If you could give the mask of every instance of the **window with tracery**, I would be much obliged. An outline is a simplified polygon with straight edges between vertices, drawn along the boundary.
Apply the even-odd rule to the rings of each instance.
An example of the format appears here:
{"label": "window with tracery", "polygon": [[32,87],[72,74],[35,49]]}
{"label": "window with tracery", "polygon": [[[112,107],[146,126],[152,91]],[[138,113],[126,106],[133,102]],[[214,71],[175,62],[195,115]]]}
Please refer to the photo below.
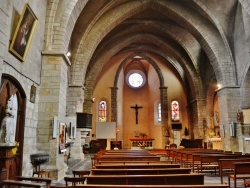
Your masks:
{"label": "window with tracery", "polygon": [[174,99],[171,103],[171,117],[172,121],[180,121],[180,115],[179,102],[175,100]]}
{"label": "window with tracery", "polygon": [[107,122],[107,105],[106,101],[100,101],[99,106],[99,122]]}

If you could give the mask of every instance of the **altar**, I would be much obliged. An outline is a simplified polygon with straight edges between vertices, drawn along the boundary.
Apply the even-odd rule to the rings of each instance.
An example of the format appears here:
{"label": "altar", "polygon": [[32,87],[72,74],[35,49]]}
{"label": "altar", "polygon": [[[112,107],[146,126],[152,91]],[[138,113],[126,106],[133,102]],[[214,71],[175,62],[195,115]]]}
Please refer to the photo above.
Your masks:
{"label": "altar", "polygon": [[131,149],[137,150],[140,149],[153,149],[153,141],[156,139],[150,138],[132,138],[131,140],[130,138],[131,144]]}

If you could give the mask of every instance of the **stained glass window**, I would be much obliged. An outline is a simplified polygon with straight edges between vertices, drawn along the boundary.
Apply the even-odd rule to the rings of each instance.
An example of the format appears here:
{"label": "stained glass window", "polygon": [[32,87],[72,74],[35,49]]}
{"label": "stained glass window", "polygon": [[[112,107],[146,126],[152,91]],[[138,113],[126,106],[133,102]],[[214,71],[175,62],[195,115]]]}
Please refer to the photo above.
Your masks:
{"label": "stained glass window", "polygon": [[99,122],[106,122],[107,120],[107,105],[106,101],[100,101],[99,106]]}
{"label": "stained glass window", "polygon": [[158,123],[161,123],[161,103],[158,103],[158,107],[157,105],[158,109],[158,119],[157,117]]}
{"label": "stained glass window", "polygon": [[130,75],[129,78],[129,82],[131,86],[136,88],[141,86],[143,82],[143,77],[138,73],[134,73]]}
{"label": "stained glass window", "polygon": [[131,70],[127,73],[126,77],[126,81],[129,86],[133,88],[140,88],[144,86],[146,82],[146,77],[144,73],[142,71],[138,70]]}
{"label": "stained glass window", "polygon": [[172,121],[179,121],[180,119],[180,115],[179,102],[175,100],[174,99],[171,103],[171,115]]}

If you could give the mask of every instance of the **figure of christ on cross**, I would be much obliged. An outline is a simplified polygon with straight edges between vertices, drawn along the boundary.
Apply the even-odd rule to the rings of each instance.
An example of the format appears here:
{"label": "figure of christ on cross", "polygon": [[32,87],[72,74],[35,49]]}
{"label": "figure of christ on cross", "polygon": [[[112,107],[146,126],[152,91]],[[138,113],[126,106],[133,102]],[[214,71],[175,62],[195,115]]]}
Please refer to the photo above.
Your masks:
{"label": "figure of christ on cross", "polygon": [[136,124],[138,124],[138,109],[143,108],[142,106],[138,106],[137,104],[134,106],[132,106],[130,107],[135,109],[136,120]]}

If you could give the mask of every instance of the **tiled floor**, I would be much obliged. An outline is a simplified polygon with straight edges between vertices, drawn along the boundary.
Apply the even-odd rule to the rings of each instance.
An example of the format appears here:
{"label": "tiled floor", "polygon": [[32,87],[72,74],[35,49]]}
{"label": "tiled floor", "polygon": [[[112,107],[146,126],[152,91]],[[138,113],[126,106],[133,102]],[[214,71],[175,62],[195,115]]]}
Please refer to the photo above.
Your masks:
{"label": "tiled floor", "polygon": [[[69,160],[69,166],[71,166],[68,171],[67,170],[66,176],[72,176],[72,170],[91,170],[92,165],[91,160],[91,156],[87,154],[85,154],[85,160],[77,163],[76,162],[75,160]],[[210,174],[206,173],[208,174],[205,174],[205,184],[219,184],[221,183],[219,175]],[[54,181],[53,180],[52,185],[56,185],[61,186],[65,185],[65,183],[63,179],[59,181]],[[242,188],[243,186],[243,182],[238,180],[237,187]],[[226,176],[223,179],[224,183],[228,183],[228,180]],[[231,180],[231,187],[233,187],[233,183]]]}

